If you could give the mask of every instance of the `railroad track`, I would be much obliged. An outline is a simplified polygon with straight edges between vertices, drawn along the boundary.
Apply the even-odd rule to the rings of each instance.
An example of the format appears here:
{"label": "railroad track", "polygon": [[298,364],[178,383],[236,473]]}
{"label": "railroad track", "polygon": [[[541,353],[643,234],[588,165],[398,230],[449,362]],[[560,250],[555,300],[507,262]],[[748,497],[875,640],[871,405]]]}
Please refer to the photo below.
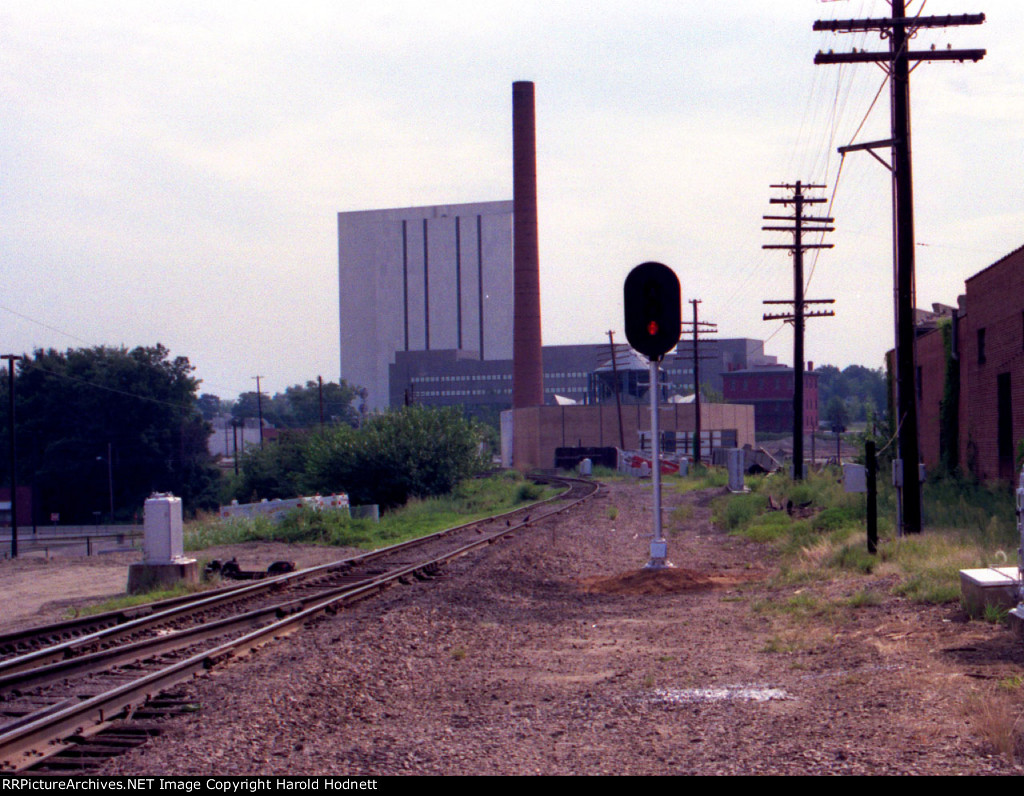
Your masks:
{"label": "railroad track", "polygon": [[[266,643],[297,631],[311,618],[340,610],[400,582],[409,583],[438,576],[447,562],[578,504],[597,492],[597,483],[540,474],[535,479],[566,486],[566,491],[543,502],[441,531],[432,535],[318,567],[250,583],[0,636],[0,771],[65,770],[68,765],[82,769],[91,755],[109,756],[115,751],[142,742],[155,728],[145,722],[112,735],[111,728],[126,717],[137,721],[174,708],[173,686]],[[103,737],[91,746],[88,739]],[[65,761],[75,751],[71,764]]]}

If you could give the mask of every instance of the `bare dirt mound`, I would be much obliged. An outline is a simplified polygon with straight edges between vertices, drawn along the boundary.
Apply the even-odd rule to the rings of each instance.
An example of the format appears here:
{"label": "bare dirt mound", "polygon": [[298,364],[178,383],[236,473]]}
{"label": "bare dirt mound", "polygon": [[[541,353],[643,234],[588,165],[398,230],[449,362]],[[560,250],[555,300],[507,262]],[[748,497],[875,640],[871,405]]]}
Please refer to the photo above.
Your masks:
{"label": "bare dirt mound", "polygon": [[579,582],[586,593],[617,595],[650,595],[679,593],[720,588],[727,588],[763,578],[765,573],[746,571],[742,573],[723,572],[719,571],[709,572],[683,568],[668,568],[670,569],[650,570],[643,569],[610,576],[595,576],[581,579]]}

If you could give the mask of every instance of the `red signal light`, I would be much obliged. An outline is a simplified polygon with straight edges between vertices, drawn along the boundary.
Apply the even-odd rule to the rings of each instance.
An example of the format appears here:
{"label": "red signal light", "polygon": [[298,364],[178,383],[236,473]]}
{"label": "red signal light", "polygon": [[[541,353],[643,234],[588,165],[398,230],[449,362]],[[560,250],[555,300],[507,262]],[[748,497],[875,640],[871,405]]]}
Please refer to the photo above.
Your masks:
{"label": "red signal light", "polygon": [[630,345],[640,354],[652,360],[659,360],[679,342],[681,328],[680,287],[678,279],[672,270],[663,264],[654,262],[646,262],[632,269],[626,279],[624,286],[625,332]]}

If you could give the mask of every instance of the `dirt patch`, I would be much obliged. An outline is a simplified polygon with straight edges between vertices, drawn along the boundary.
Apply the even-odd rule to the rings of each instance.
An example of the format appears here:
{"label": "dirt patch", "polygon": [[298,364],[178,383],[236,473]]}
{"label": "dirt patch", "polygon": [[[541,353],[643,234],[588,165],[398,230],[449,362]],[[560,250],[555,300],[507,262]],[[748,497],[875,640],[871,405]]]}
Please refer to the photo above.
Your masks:
{"label": "dirt patch", "polygon": [[[0,633],[64,619],[74,615],[85,607],[126,595],[129,565],[142,560],[141,552],[120,552],[93,556],[78,556],[66,555],[50,558],[33,556],[0,560],[0,592],[6,601],[0,619]],[[185,555],[198,559],[201,563],[215,559],[224,561],[235,557],[243,570],[264,570],[274,561],[292,561],[301,569],[333,561],[352,555],[354,550],[302,544],[250,542],[213,548]]]}
{"label": "dirt patch", "polygon": [[647,595],[672,594],[719,588],[728,588],[764,578],[766,573],[740,572],[708,572],[682,568],[667,568],[659,570],[642,569],[608,577],[602,576],[589,577],[581,580],[580,584],[586,593],[595,594],[624,595]]}

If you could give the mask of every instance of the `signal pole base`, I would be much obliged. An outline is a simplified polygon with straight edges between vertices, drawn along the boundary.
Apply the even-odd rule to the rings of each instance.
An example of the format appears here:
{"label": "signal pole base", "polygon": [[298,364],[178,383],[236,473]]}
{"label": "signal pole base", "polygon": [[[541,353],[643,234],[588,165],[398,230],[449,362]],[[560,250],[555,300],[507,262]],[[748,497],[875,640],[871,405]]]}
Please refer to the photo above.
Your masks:
{"label": "signal pole base", "polygon": [[650,559],[644,567],[645,570],[656,570],[674,568],[674,565],[667,558],[667,543],[663,540],[653,540],[650,546]]}

